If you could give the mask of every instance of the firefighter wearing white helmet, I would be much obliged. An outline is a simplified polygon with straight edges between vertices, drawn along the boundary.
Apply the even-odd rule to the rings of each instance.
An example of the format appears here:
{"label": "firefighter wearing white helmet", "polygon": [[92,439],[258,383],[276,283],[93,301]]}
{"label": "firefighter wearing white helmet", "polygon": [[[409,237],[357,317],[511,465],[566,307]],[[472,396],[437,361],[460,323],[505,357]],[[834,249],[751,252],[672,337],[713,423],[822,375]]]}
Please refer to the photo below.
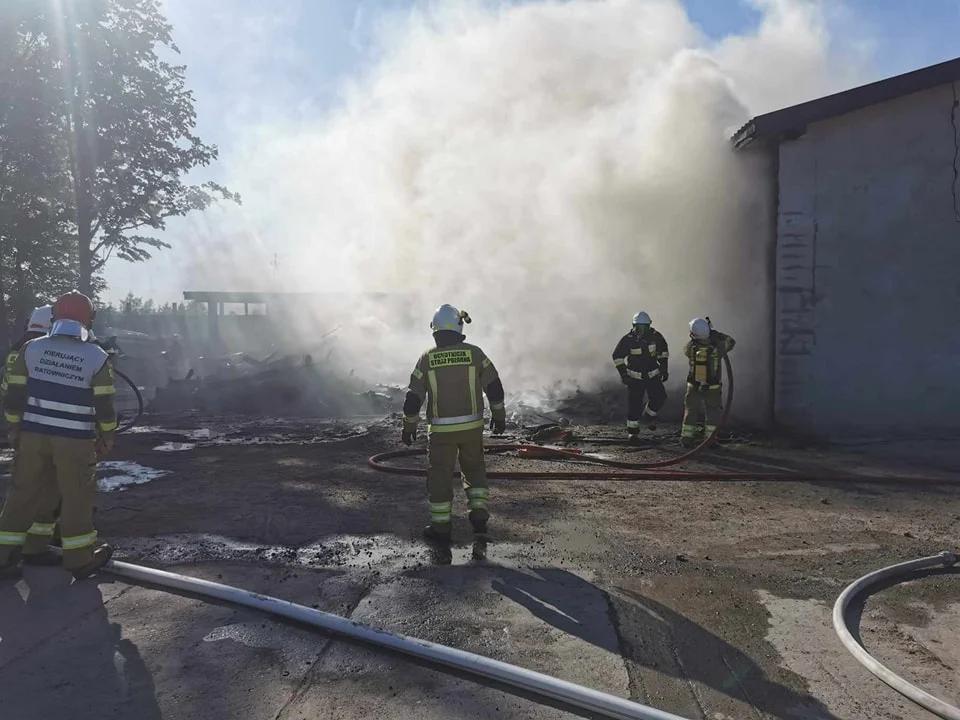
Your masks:
{"label": "firefighter wearing white helmet", "polygon": [[52,324],[52,306],[46,305],[34,309],[26,325],[24,333],[10,348],[6,357],[3,378],[0,382],[0,403],[6,393],[8,385],[8,377],[14,362],[21,348],[30,340],[48,334]]}
{"label": "firefighter wearing white helmet", "polygon": [[60,521],[62,532],[62,564],[77,580],[90,576],[109,560],[113,550],[107,545],[98,545],[92,516],[97,480],[92,470],[98,459],[111,450],[117,423],[114,405],[114,374],[104,350],[86,340],[95,315],[91,300],[75,290],[60,297],[53,306],[50,334],[28,341],[18,353],[10,372],[8,392],[3,405],[10,444],[18,453],[16,467],[0,517],[0,579],[19,577],[18,556],[28,539],[44,497],[53,497],[51,484],[55,483],[63,500]]}
{"label": "firefighter wearing white helmet", "polygon": [[713,329],[709,318],[698,318],[691,320],[689,327],[690,340],[685,347],[685,354],[689,361],[689,368],[684,406],[684,413],[681,430],[681,444],[689,447],[715,432],[722,410],[722,392],[721,357],[735,347],[735,340],[730,336]]}
{"label": "firefighter wearing white helmet", "polygon": [[[49,547],[54,537],[57,522],[59,499],[59,491],[56,490],[54,480],[52,490],[45,494],[34,522],[28,531],[25,543],[22,551],[24,563],[33,565],[60,564],[59,558],[49,551]],[[2,403],[8,388],[8,378],[21,349],[28,341],[47,335],[51,329],[53,308],[49,304],[34,309],[26,325],[24,333],[21,337],[9,350],[6,360],[3,379],[0,383],[0,403]],[[15,449],[12,473],[16,473],[17,461],[19,454]],[[51,472],[53,468],[47,468],[47,473]]]}
{"label": "firefighter wearing white helmet", "polygon": [[478,347],[464,342],[463,325],[472,321],[467,313],[446,304],[438,308],[431,323],[435,346],[421,355],[412,373],[404,407],[402,442],[409,447],[416,438],[420,409],[426,399],[427,405],[428,441],[428,485],[430,524],[423,533],[430,540],[448,542],[451,536],[453,493],[451,478],[458,461],[469,508],[469,519],[476,535],[483,536],[487,533],[488,511],[488,487],[483,446],[483,392],[489,400],[492,418],[491,427],[497,435],[505,431],[504,391],[496,369],[484,352]]}
{"label": "firefighter wearing white helmet", "polygon": [[668,380],[668,345],[662,334],[653,328],[650,316],[642,310],[633,317],[631,330],[621,338],[612,354],[613,361],[628,392],[627,432],[630,439],[636,439],[639,435],[641,420],[645,417],[650,430],[656,429],[657,416],[667,399],[664,383]]}

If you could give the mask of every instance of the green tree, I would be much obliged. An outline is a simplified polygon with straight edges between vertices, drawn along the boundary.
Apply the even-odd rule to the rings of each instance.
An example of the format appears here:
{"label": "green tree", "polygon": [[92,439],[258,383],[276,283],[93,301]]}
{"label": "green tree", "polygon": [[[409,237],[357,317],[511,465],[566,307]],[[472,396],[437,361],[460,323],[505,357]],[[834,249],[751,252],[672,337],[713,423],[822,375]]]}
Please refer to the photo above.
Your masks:
{"label": "green tree", "polygon": [[149,259],[152,249],[168,247],[168,243],[142,232],[164,229],[166,219],[206,208],[217,200],[239,201],[239,197],[215,182],[188,186],[183,179],[193,169],[207,165],[219,156],[216,146],[205,144],[194,132],[196,117],[193,94],[185,86],[185,66],[170,63],[160,57],[179,53],[171,38],[171,27],[159,10],[158,0],[75,0],[57,5],[64,10],[53,33],[63,39],[61,59],[66,125],[70,140],[70,174],[73,182],[79,287],[83,292],[93,291],[93,277],[112,254],[131,262]]}
{"label": "green tree", "polygon": [[32,307],[48,302],[59,292],[76,284],[76,246],[69,235],[72,218],[72,195],[65,161],[67,149],[62,127],[62,100],[57,82],[50,82],[57,64],[46,29],[48,20],[42,10],[45,3],[8,0],[0,4],[0,345],[5,346],[11,341],[7,331],[11,326],[17,335]]}

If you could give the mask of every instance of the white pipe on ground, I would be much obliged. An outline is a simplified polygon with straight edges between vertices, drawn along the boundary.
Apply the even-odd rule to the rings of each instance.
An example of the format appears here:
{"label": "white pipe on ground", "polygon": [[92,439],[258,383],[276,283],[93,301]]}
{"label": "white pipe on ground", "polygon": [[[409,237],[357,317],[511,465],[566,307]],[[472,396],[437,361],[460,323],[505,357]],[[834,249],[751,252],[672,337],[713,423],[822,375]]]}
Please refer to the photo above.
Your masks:
{"label": "white pipe on ground", "polygon": [[542,697],[551,698],[600,716],[620,720],[689,720],[684,718],[621,698],[513,665],[435,643],[385,631],[328,613],[234,587],[169,572],[112,560],[103,570],[134,580],[201,595],[265,612],[363,642],[385,648],[502,683]]}
{"label": "white pipe on ground", "polygon": [[950,567],[958,561],[957,555],[946,551],[936,555],[894,565],[873,572],[857,580],[846,588],[836,600],[833,610],[833,624],[836,632],[846,649],[863,665],[872,673],[894,689],[917,704],[946,720],[960,720],[960,709],[945,702],[898,676],[870,655],[849,630],[846,621],[848,607],[854,598],[867,589],[887,579],[938,566]]}

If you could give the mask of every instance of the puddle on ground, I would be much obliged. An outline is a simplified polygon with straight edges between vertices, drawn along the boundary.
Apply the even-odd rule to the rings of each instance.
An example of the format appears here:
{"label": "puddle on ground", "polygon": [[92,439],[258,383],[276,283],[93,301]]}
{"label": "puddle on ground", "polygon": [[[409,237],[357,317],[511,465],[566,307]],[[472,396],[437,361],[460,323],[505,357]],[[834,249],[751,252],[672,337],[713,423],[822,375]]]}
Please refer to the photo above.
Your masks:
{"label": "puddle on ground", "polygon": [[196,443],[180,442],[167,442],[153,448],[154,451],[167,452],[176,452],[194,449],[197,445]]}
{"label": "puddle on ground", "polygon": [[353,419],[347,422],[340,421],[326,424],[259,423],[216,430],[208,427],[192,429],[171,429],[155,426],[138,427],[131,431],[142,435],[157,435],[158,445],[152,449],[162,452],[176,452],[192,450],[200,447],[268,445],[274,446],[291,445],[308,445],[342,441],[370,433],[371,423]]}
{"label": "puddle on ground", "polygon": [[279,654],[284,665],[288,667],[303,667],[310,664],[316,656],[320,647],[317,637],[291,626],[268,620],[260,620],[253,622],[246,622],[227,625],[216,628],[203,638],[203,642],[214,642],[233,641],[250,648],[273,650]]}
{"label": "puddle on ground", "polygon": [[156,426],[138,425],[124,431],[124,434],[145,434],[166,432],[163,427]]}
{"label": "puddle on ground", "polygon": [[308,545],[296,547],[242,542],[216,535],[179,534],[147,538],[121,538],[114,543],[119,557],[164,565],[190,564],[211,561],[241,561],[318,569],[335,569],[340,568],[397,572],[435,565],[455,564],[460,565],[478,562],[505,564],[531,559],[530,548],[510,543],[489,542],[482,547],[477,543],[463,545],[455,544],[446,553],[440,552],[425,542],[401,538],[391,535],[343,535],[329,536]]}
{"label": "puddle on ground", "polygon": [[169,471],[151,468],[128,461],[102,461],[97,465],[98,475],[98,491],[105,492],[123,491],[127,486],[144,484],[161,477],[168,475]]}

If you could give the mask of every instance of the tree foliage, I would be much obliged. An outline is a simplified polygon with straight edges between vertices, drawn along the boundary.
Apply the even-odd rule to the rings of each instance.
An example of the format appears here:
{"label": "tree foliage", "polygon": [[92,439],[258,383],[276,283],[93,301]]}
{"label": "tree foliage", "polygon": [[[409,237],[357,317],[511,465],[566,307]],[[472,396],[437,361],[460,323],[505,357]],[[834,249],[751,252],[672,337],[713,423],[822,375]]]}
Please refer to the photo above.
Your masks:
{"label": "tree foliage", "polygon": [[229,190],[212,181],[196,187],[183,183],[184,176],[194,168],[207,165],[217,157],[217,147],[203,143],[194,132],[196,117],[193,94],[185,88],[185,67],[162,60],[160,52],[178,53],[171,39],[171,28],[160,12],[156,0],[86,0],[64,4],[68,11],[63,18],[65,92],[72,143],[70,169],[76,197],[79,267],[81,290],[86,286],[93,272],[101,268],[112,253],[128,261],[148,260],[151,249],[167,247],[165,242],[141,232],[145,229],[163,230],[167,218],[206,208],[217,199],[238,200]]}
{"label": "tree foliage", "polygon": [[9,4],[0,4],[0,261],[0,334],[12,325],[19,328],[31,308],[46,301],[60,288],[74,284],[77,278],[76,247],[70,236],[72,217],[68,174],[63,160],[66,155],[66,139],[62,131],[62,102],[57,84],[50,81],[51,69],[57,67],[54,49],[44,31],[45,19],[41,13],[28,12],[24,3],[18,0]]}
{"label": "tree foliage", "polygon": [[186,184],[186,175],[218,158],[216,146],[205,144],[195,133],[194,97],[185,84],[185,67],[167,61],[179,53],[156,0],[0,0],[0,330],[19,320],[35,305],[72,286],[94,295],[102,285],[97,275],[111,256],[134,262],[149,259],[152,251],[168,245],[150,232],[162,230],[168,218],[187,214],[221,200],[240,200],[218,183]]}

